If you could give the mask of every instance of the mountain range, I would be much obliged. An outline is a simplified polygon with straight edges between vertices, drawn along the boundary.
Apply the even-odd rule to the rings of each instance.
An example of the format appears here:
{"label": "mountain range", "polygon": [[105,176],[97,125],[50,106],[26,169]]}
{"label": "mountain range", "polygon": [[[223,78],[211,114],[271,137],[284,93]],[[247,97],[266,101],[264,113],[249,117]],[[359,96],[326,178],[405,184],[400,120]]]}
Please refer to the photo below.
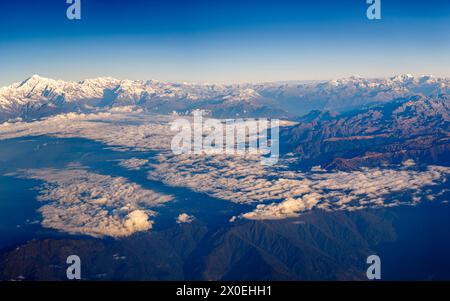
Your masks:
{"label": "mountain range", "polygon": [[213,117],[269,117],[290,118],[307,113],[312,110],[325,110],[346,111],[355,109],[365,105],[385,103],[394,99],[418,95],[433,97],[450,94],[450,79],[430,76],[420,76],[402,75],[384,79],[368,79],[353,77],[336,80],[312,82],[280,82],[256,84],[208,84],[174,83],[151,80],[120,80],[109,77],[103,77],[75,82],[50,79],[34,75],[25,80],[0,89],[0,122],[18,118],[28,120],[66,112],[91,112],[102,108],[132,105],[139,106],[150,112],[163,113],[186,113],[199,108],[210,111]]}
{"label": "mountain range", "polygon": [[354,170],[363,166],[370,167],[401,163],[409,159],[413,160],[417,163],[450,165],[450,95],[441,95],[434,98],[422,96],[414,96],[395,100],[387,103],[372,105],[353,111],[342,113],[326,111],[312,111],[308,114],[298,119],[298,124],[281,132],[282,139],[285,143],[285,151],[295,153],[303,162],[310,161],[312,165],[319,164],[328,169]]}
{"label": "mountain range", "polygon": [[[103,239],[85,236],[64,237],[62,233],[47,237],[43,229],[40,237],[0,251],[0,280],[65,280],[65,261],[68,255],[77,254],[83,258],[83,278],[93,280],[299,280],[366,280],[366,257],[372,254],[382,254],[384,279],[449,279],[448,244],[446,238],[449,228],[447,207],[430,202],[431,207],[416,208],[408,206],[347,211],[331,211],[315,210],[300,216],[277,220],[240,219],[222,224],[210,223],[198,213],[192,222],[153,229],[122,239]],[[381,173],[382,166],[403,164],[398,174],[408,172],[403,167],[420,169],[422,165],[450,166],[450,79],[421,76],[402,75],[386,79],[364,79],[355,77],[330,81],[227,85],[209,84],[180,84],[155,81],[119,80],[107,77],[77,82],[69,82],[33,76],[23,81],[0,89],[0,122],[17,119],[28,120],[66,112],[92,112],[112,107],[137,106],[149,112],[186,114],[195,109],[208,109],[215,117],[242,117],[246,116],[285,117],[297,122],[280,130],[281,154],[292,154],[292,172],[320,165],[319,174],[325,169],[352,171],[368,167],[378,168],[372,174]],[[76,158],[89,157],[92,162],[98,160],[90,143],[84,149],[79,141],[74,149],[61,142],[46,142],[27,150],[31,155],[28,160],[16,159],[23,164],[32,161],[60,162],[61,158]],[[201,199],[196,195],[190,198],[185,189],[170,187],[172,193],[180,193],[179,201]],[[448,203],[448,180],[444,186],[430,187]],[[39,148],[47,160],[36,160]],[[101,159],[108,163],[106,151],[102,148]],[[201,206],[209,209],[206,200],[202,194]],[[228,206],[219,210],[221,214],[228,214]],[[415,195],[407,193],[398,197],[408,198]],[[417,186],[417,180],[411,179],[411,187]],[[196,166],[201,173],[205,173],[200,164]],[[134,171],[127,171],[126,176],[133,176]],[[192,211],[201,212],[193,204]],[[22,149],[22,142],[13,141]],[[10,151],[19,158],[20,152]],[[51,149],[63,152],[53,154]],[[114,170],[107,167],[102,172]]]}
{"label": "mountain range", "polygon": [[302,222],[291,220],[273,222],[243,221],[236,226],[212,229],[199,222],[175,227],[162,231],[151,231],[122,240],[108,241],[90,238],[34,240],[0,255],[0,279],[17,279],[19,274],[27,280],[64,280],[65,274],[63,264],[69,254],[78,254],[83,260],[83,274],[85,279],[98,280],[110,279],[115,280],[256,280],[340,280],[362,280],[365,276],[365,259],[380,241],[390,241],[395,239],[395,232],[392,226],[392,217],[383,211],[377,211],[366,213],[348,213],[342,212],[331,215],[322,212],[306,216]]}

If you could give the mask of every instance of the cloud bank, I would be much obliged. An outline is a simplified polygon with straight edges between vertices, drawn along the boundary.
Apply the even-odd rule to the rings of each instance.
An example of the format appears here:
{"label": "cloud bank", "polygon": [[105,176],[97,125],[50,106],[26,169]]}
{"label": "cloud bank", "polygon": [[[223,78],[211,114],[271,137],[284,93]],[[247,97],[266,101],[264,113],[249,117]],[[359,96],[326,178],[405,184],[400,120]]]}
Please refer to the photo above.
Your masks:
{"label": "cloud bank", "polygon": [[[78,137],[99,141],[119,150],[157,150],[159,154],[152,163],[143,159],[131,158],[118,163],[123,167],[133,170],[149,167],[148,177],[171,186],[185,187],[221,199],[254,206],[254,210],[241,216],[250,219],[278,219],[298,216],[313,209],[332,210],[356,210],[368,208],[418,204],[423,201],[436,199],[442,191],[433,192],[428,188],[444,184],[450,173],[449,167],[433,166],[421,170],[411,159],[399,166],[368,168],[350,172],[335,171],[329,172],[317,167],[308,172],[292,171],[292,163],[297,159],[287,156],[280,159],[277,165],[269,167],[260,165],[260,158],[256,155],[228,156],[219,154],[213,155],[192,155],[184,154],[176,156],[170,151],[170,144],[174,133],[170,131],[170,118],[166,116],[146,115],[131,108],[116,110],[95,114],[64,114],[28,123],[21,122],[0,124],[0,139],[39,135],[47,135],[64,138]],[[41,192],[41,200],[49,202],[41,208],[46,226],[75,233],[84,233],[95,236],[126,236],[138,231],[151,229],[154,212],[147,208],[172,198],[141,187],[122,178],[116,178],[94,174],[78,168],[61,171],[47,169],[24,172],[26,176],[46,181],[49,186]],[[95,196],[102,195],[106,197],[92,197],[92,192]]]}
{"label": "cloud bank", "polygon": [[39,209],[43,217],[43,226],[75,234],[84,234],[96,237],[108,236],[113,237],[125,237],[137,232],[151,230],[153,223],[151,217],[156,215],[156,212],[150,209],[172,200],[172,196],[163,194],[144,188],[121,177],[113,177],[90,172],[80,167],[70,167],[63,170],[52,169],[24,170],[17,174],[10,174],[18,177],[41,180],[46,182],[40,187],[38,200],[45,204]]}
{"label": "cloud bank", "polygon": [[115,148],[117,150],[127,150],[131,149],[141,151],[170,149],[170,145],[173,134],[170,130],[169,121],[171,117],[167,116],[142,114],[140,111],[132,112],[117,110],[117,108],[109,111],[92,114],[84,114],[72,113],[62,114],[31,122],[19,122],[9,123],[7,122],[0,124],[0,139],[6,139],[30,136],[46,135],[61,138],[83,138],[98,141]]}
{"label": "cloud bank", "polygon": [[280,219],[298,216],[314,209],[320,209],[328,211],[341,210],[351,211],[368,208],[387,207],[402,205],[414,205],[422,201],[430,199],[432,192],[427,188],[443,184],[447,179],[450,173],[450,168],[439,166],[429,166],[424,171],[416,168],[414,162],[409,161],[400,166],[393,166],[386,168],[364,168],[358,171],[347,172],[339,171],[328,172],[316,167],[308,172],[300,172],[289,170],[289,164],[293,158],[283,158],[275,168],[269,168],[259,165],[256,158],[246,157],[197,156],[175,156],[165,153],[158,156],[158,163],[152,165],[153,169],[148,173],[151,179],[162,181],[168,185],[188,187],[195,191],[205,193],[211,196],[239,203],[250,204],[256,204],[255,209],[242,215],[246,219]]}

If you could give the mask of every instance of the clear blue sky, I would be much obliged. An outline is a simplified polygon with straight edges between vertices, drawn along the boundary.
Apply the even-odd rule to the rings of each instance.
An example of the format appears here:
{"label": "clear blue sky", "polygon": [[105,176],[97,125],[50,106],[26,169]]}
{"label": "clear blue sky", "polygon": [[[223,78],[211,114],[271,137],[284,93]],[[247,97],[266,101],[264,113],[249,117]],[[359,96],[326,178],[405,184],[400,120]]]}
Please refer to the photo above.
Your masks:
{"label": "clear blue sky", "polygon": [[33,74],[69,80],[106,76],[121,78],[198,82],[253,82],[287,80],[326,79],[357,75],[367,77],[391,76],[398,73],[429,74],[450,77],[450,0],[382,0],[382,20],[369,21],[365,14],[367,5],[365,0],[317,0],[303,1],[273,0],[180,0],[148,1],[82,0],[82,20],[70,22],[66,17],[66,0],[21,0],[0,2],[0,86],[21,80]]}

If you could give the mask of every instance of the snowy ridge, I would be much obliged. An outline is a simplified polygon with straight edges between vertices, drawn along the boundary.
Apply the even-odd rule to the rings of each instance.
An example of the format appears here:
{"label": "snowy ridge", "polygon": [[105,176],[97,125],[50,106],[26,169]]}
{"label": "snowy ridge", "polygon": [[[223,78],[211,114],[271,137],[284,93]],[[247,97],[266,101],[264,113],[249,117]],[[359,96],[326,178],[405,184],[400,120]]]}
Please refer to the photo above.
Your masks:
{"label": "snowy ridge", "polygon": [[[202,108],[224,115],[243,116],[247,114],[261,114],[269,112],[282,115],[289,111],[291,107],[309,109],[330,109],[341,110],[375,102],[384,102],[399,98],[419,94],[433,97],[450,92],[450,79],[430,76],[416,77],[406,74],[384,79],[367,79],[355,77],[320,82],[300,83],[285,83],[243,84],[226,85],[222,84],[200,84],[163,82],[154,80],[122,80],[106,77],[85,80],[78,82],[56,80],[34,75],[23,81],[0,89],[0,122],[14,118],[36,118],[64,112],[79,111],[89,111],[93,108],[105,106],[113,107],[117,106],[138,105],[150,110],[155,110],[161,113],[171,112],[172,110],[185,111]],[[294,110],[291,115],[300,114]]]}

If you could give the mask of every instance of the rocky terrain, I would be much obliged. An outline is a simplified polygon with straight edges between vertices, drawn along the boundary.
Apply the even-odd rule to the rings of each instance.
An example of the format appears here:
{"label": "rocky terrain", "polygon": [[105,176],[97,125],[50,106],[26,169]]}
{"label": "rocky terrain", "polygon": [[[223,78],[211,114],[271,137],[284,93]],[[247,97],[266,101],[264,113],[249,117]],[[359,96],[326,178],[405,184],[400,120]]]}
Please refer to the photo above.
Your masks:
{"label": "rocky terrain", "polygon": [[450,99],[446,94],[435,98],[420,96],[409,97],[378,105],[368,106],[358,110],[340,114],[335,112],[323,111],[313,111],[299,119],[299,124],[282,132],[281,139],[286,143],[285,152],[293,152],[304,161],[308,160],[327,168],[335,168],[347,170],[356,169],[362,166],[380,166],[388,164],[397,164],[407,160],[412,159],[419,163],[434,163],[449,164],[450,138]]}

